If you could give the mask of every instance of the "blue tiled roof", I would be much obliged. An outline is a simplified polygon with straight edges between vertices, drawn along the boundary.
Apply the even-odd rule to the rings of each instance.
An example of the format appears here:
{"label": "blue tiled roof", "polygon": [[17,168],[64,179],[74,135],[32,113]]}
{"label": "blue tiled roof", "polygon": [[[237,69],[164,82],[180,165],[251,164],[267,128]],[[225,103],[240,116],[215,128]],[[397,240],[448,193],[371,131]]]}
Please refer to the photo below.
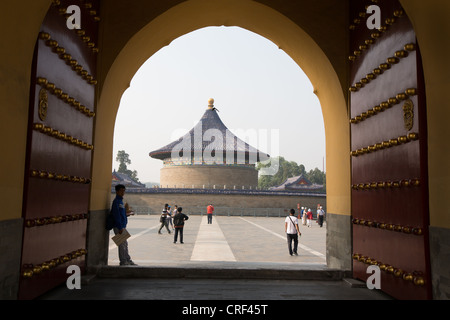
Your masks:
{"label": "blue tiled roof", "polygon": [[[172,150],[176,147],[180,148],[182,142],[190,142],[190,149],[192,157],[195,151],[202,151],[200,152],[208,151],[223,152],[224,155],[234,153],[235,156],[245,154],[246,158],[254,159],[258,162],[268,159],[269,155],[261,152],[243,141],[234,135],[223,123],[217,113],[216,108],[208,108],[197,125],[184,136],[173,142],[161,148],[149,153],[150,157],[163,160],[171,157]],[[204,137],[206,131],[212,129],[219,130],[215,132],[220,132],[223,138],[222,150],[218,149],[217,144],[210,141],[203,141],[202,137]],[[214,137],[214,131],[212,130],[210,132]],[[182,151],[179,156],[183,156]]]}
{"label": "blue tiled roof", "polygon": [[313,184],[303,175],[305,174],[302,174],[299,176],[288,178],[280,185],[275,187],[272,187],[268,190],[277,191],[288,191],[293,190],[291,191],[298,190],[298,191],[305,190],[319,190],[323,188],[323,185]]}
{"label": "blue tiled roof", "polygon": [[[139,183],[131,179],[131,177],[126,174],[114,171],[112,174],[113,177],[112,184],[113,187],[118,184],[122,184],[126,186],[126,187],[145,188],[145,184]],[[116,179],[113,178],[115,177]]]}

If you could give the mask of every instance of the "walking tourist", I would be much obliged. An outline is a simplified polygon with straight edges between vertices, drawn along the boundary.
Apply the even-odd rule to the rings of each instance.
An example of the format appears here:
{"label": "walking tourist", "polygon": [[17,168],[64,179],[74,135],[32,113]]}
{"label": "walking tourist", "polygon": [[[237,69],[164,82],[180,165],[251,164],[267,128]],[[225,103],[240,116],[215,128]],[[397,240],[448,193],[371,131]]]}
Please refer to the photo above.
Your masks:
{"label": "walking tourist", "polygon": [[189,219],[189,217],[183,213],[182,212],[182,207],[177,207],[177,212],[174,217],[174,224],[175,228],[174,239],[174,243],[176,243],[177,242],[178,234],[180,235],[180,243],[183,244],[183,232],[185,221]]}
{"label": "walking tourist", "polygon": [[302,224],[305,225],[306,225],[306,218],[307,214],[306,207],[302,207]]}
{"label": "walking tourist", "polygon": [[[291,256],[294,255],[298,255],[297,251],[298,245],[298,235],[302,236],[301,235],[298,225],[298,220],[295,216],[295,211],[296,210],[292,209],[290,211],[290,215],[286,217],[285,222],[285,231],[287,235],[287,240],[289,253]],[[292,241],[294,244],[293,248],[292,246]]]}
{"label": "walking tourist", "polygon": [[167,204],[165,204],[165,206],[161,214],[160,219],[161,224],[159,230],[158,229],[158,234],[161,234],[161,229],[165,226],[169,234],[171,233],[168,227],[167,214],[168,216],[168,209],[169,205]]}
{"label": "walking tourist", "polygon": [[312,227],[312,225],[313,215],[311,210],[309,207],[307,214],[306,212],[307,220],[307,225],[308,227]]}
{"label": "walking tourist", "polygon": [[172,230],[174,229],[173,226],[172,219],[172,215],[171,206],[169,205],[167,209],[167,213],[166,220],[167,226],[168,228],[170,224]]}
{"label": "walking tourist", "polygon": [[319,206],[318,211],[317,209],[317,213],[318,223],[321,228],[323,226],[324,216],[325,213],[322,207],[323,206]]}

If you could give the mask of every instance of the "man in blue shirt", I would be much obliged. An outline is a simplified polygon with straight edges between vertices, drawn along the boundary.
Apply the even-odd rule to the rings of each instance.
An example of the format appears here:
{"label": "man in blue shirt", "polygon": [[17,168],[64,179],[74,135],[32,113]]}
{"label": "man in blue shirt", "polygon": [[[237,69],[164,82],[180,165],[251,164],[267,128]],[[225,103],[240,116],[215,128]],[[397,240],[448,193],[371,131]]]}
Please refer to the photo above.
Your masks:
{"label": "man in blue shirt", "polygon": [[[114,218],[114,226],[113,230],[115,234],[121,234],[125,229],[127,225],[127,219],[126,210],[125,206],[123,202],[123,197],[126,189],[124,185],[119,184],[115,186],[116,193],[116,197],[113,201],[111,211]],[[120,265],[136,265],[131,259],[128,252],[128,243],[129,242],[125,241],[118,246],[118,250]]]}

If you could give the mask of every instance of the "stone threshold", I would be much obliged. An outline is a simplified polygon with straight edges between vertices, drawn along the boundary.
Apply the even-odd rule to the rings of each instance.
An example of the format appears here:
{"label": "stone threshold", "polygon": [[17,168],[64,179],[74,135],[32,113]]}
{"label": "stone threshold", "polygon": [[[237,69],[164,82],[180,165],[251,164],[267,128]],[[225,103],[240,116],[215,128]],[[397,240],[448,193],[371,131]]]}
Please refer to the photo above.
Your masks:
{"label": "stone threshold", "polygon": [[321,264],[294,263],[290,264],[269,263],[221,262],[209,262],[205,263],[191,262],[184,263],[156,263],[146,266],[102,266],[89,269],[88,274],[94,274],[100,278],[147,278],[170,279],[176,278],[197,279],[222,279],[259,280],[263,279],[270,280],[326,280],[337,281],[352,277],[352,272],[348,270],[329,269],[325,265]]}

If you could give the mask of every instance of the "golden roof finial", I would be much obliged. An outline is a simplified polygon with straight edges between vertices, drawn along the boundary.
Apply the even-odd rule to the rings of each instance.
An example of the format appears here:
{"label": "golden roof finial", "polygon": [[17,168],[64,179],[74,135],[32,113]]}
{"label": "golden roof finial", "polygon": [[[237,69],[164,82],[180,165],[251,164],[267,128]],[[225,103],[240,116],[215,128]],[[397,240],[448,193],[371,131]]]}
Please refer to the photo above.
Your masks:
{"label": "golden roof finial", "polygon": [[208,101],[208,109],[213,109],[214,107],[214,99],[212,98],[211,97]]}

